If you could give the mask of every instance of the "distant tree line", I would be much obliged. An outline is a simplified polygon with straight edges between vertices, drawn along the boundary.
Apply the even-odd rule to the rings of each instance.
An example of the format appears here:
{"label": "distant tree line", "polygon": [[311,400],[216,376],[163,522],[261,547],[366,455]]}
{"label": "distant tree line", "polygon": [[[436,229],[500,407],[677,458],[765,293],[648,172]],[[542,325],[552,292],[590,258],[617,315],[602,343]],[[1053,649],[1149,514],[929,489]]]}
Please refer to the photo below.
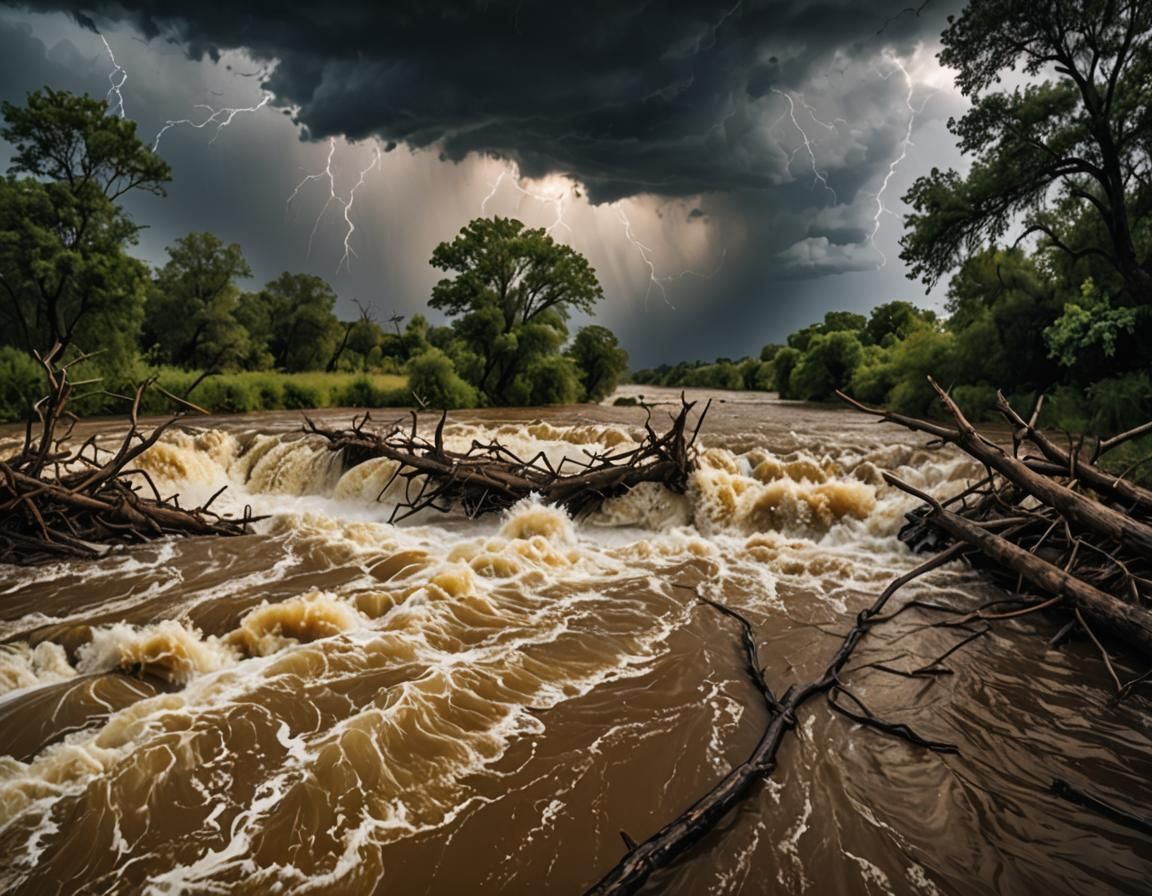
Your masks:
{"label": "distant tree line", "polygon": [[336,316],[337,293],[322,277],[286,271],[253,292],[241,286],[253,274],[240,246],[208,233],[189,233],[167,249],[168,261],[155,271],[129,253],[141,230],[118,201],[132,190],[163,195],[171,168],[136,136],[134,122],[108,115],[104,101],[49,89],[30,93],[24,106],[3,103],[0,136],[14,147],[12,163],[0,189],[0,419],[24,416],[39,393],[42,374],[32,356],[60,343],[74,356],[89,356],[80,368],[101,383],[81,409],[110,411],[128,385],[161,371],[190,400],[221,391],[209,378],[234,379],[220,403],[223,409],[306,405],[318,392],[283,393],[290,387],[266,378],[256,383],[263,396],[244,397],[239,372],[403,374],[409,388],[383,395],[367,377],[331,400],[364,404],[421,402],[430,407],[545,404],[600,400],[612,390],[627,367],[627,356],[612,333],[602,326],[584,326],[569,343],[568,318],[572,311],[590,313],[603,294],[594,271],[581,254],[512,218],[477,219],[436,249],[430,262],[448,275],[435,287],[429,304],[452,320],[448,326],[432,326],[424,316],[393,317],[387,330],[363,305],[354,320]]}

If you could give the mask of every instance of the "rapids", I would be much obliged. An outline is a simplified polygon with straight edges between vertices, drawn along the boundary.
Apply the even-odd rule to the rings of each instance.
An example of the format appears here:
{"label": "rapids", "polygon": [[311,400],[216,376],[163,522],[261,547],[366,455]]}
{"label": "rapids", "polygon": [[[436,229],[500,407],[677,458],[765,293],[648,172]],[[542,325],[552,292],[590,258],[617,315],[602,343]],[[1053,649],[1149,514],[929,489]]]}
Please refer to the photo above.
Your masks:
{"label": "rapids", "polygon": [[[917,560],[894,537],[912,500],[882,484],[882,469],[940,496],[960,489],[976,471],[967,460],[846,410],[809,407],[742,392],[712,406],[688,494],[646,484],[579,522],[529,499],[502,517],[475,521],[426,513],[390,526],[389,462],[375,460],[343,473],[339,457],[300,433],[294,414],[211,420],[166,436],[141,462],[160,490],[195,505],[227,485],[214,508],[268,515],[255,534],[234,539],[172,541],[112,552],[97,561],[0,570],[0,893],[178,893],[581,893],[622,855],[621,830],[640,840],[674,816],[752,749],[764,718],[731,622],[694,599],[691,588],[740,610],[755,624],[768,681],[777,689],[818,674],[849,618]],[[850,671],[851,689],[879,714],[959,747],[960,755],[938,755],[860,728],[813,702],[782,749],[778,772],[698,847],[648,888],[674,894],[1146,893],[1152,877],[1152,840],[1053,796],[1055,777],[1147,816],[1152,789],[1152,728],[1146,696],[1110,705],[1107,673],[1088,644],[1048,649],[1052,621],[1032,616],[1002,623],[946,660],[954,674],[929,681]],[[449,447],[495,437],[519,453],[543,451],[553,460],[637,441],[643,412],[631,407],[461,413],[446,429]],[[849,668],[878,660],[910,669],[944,653],[963,633],[924,627],[930,617],[912,611],[864,640]],[[900,592],[969,608],[996,593],[961,565],[948,566]],[[667,402],[673,394],[632,386]]]}

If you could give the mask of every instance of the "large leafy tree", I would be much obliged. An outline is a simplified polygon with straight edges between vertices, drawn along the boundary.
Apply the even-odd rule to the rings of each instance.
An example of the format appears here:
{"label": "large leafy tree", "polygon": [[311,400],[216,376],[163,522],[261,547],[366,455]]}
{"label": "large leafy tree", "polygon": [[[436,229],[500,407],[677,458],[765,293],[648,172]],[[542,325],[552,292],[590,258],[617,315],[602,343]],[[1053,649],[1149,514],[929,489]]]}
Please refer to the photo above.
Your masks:
{"label": "large leafy tree", "polygon": [[565,380],[576,376],[571,364],[555,356],[567,335],[566,321],[571,310],[590,311],[603,294],[593,268],[580,253],[553,240],[543,229],[529,229],[519,220],[497,217],[473,219],[454,239],[436,246],[431,261],[432,266],[452,274],[435,285],[430,305],[457,319],[453,325],[463,346],[461,371],[492,403],[521,403],[550,401],[574,391]]}
{"label": "large leafy tree", "polygon": [[293,371],[323,369],[345,335],[334,313],[336,293],[326,281],[315,275],[284,272],[257,293],[245,297],[237,312],[238,319],[247,327],[254,339],[266,347],[278,369]]}
{"label": "large leafy tree", "polygon": [[0,135],[15,149],[8,173],[0,185],[0,342],[40,352],[57,343],[87,351],[101,350],[100,363],[107,370],[122,369],[134,354],[147,284],[147,268],[127,254],[140,229],[117,203],[131,189],[161,194],[171,172],[167,165],[136,137],[134,122],[109,116],[104,101],[48,89],[30,93],[24,106],[3,102]]}
{"label": "large leafy tree", "polygon": [[148,301],[144,329],[144,342],[154,361],[213,372],[246,365],[253,348],[248,330],[236,316],[241,293],[237,280],[252,275],[238,244],[226,244],[212,233],[190,233],[168,248],[169,262],[157,273]]}
{"label": "large leafy tree", "polygon": [[[1025,234],[1040,234],[1043,247],[1076,263],[1103,265],[1112,279],[1117,300],[1125,304],[1152,305],[1152,235],[1148,219],[1152,210],[1152,5],[1145,0],[971,0],[961,15],[950,23],[942,38],[941,62],[957,72],[957,84],[973,103],[967,114],[948,123],[973,163],[967,176],[937,169],[916,181],[905,199],[913,208],[903,242],[903,256],[916,276],[931,284],[973,252],[1002,237],[1014,223],[1022,222]],[[1005,72],[1018,68],[1040,80],[1011,91],[993,89]]]}
{"label": "large leafy tree", "polygon": [[615,335],[608,329],[599,325],[588,325],[579,330],[566,354],[571,358],[578,368],[585,399],[596,403],[610,394],[616,387],[622,374],[627,370],[628,354],[620,345]]}

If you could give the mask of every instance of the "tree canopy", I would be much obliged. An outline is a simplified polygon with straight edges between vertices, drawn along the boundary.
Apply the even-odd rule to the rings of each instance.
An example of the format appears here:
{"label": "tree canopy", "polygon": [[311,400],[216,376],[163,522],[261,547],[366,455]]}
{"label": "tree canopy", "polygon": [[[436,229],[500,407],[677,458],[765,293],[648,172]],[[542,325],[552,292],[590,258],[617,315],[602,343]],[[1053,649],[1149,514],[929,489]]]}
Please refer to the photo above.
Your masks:
{"label": "tree canopy", "polygon": [[134,123],[108,116],[105,102],[50,89],[31,93],[23,107],[6,102],[1,106],[4,122],[0,135],[13,145],[14,153],[7,177],[0,181],[0,291],[5,297],[0,313],[6,324],[0,342],[43,353],[56,342],[88,351],[102,350],[105,369],[122,369],[135,356],[135,334],[139,327],[147,279],[147,267],[127,254],[127,247],[135,243],[139,228],[116,202],[132,188],[161,194],[170,174],[168,166],[136,137]]}
{"label": "tree canopy", "polygon": [[144,342],[157,360],[179,366],[215,370],[237,366],[252,348],[248,332],[235,317],[241,294],[236,280],[251,276],[251,271],[237,243],[228,245],[211,233],[190,233],[168,248],[169,262],[157,273],[148,304],[144,327]]}
{"label": "tree canopy", "polygon": [[542,229],[529,229],[519,220],[496,217],[474,219],[452,240],[439,244],[432,254],[431,265],[454,275],[437,282],[429,304],[456,319],[453,328],[460,345],[457,362],[464,377],[492,403],[507,404],[551,403],[575,392],[574,368],[562,358],[554,358],[567,335],[566,321],[571,310],[590,312],[603,293],[593,268],[579,252],[554,240]]}
{"label": "tree canopy", "polygon": [[[974,156],[968,176],[936,169],[916,181],[904,200],[915,210],[908,218],[902,253],[915,275],[931,285],[967,256],[1003,236],[1019,220],[1026,234],[1039,234],[1043,244],[1075,261],[1094,260],[1104,265],[1124,303],[1152,305],[1152,231],[1148,223],[1152,205],[1152,5],[1145,0],[972,0],[942,35],[941,63],[957,71],[957,83],[973,104],[959,120],[948,121],[963,152]],[[1056,77],[1009,91],[991,89],[1005,72],[1019,67],[1031,77],[1055,73]]]}

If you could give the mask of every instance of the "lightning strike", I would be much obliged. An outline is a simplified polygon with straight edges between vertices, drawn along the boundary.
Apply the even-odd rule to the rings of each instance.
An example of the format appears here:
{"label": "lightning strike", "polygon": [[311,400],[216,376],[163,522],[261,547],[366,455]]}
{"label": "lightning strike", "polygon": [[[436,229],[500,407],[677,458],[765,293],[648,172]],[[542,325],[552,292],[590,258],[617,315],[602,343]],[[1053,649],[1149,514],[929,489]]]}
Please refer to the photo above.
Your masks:
{"label": "lightning strike", "polygon": [[121,90],[128,78],[126,70],[118,64],[109,43],[104,35],[100,34],[101,39],[114,68],[108,75],[108,79],[111,85],[106,94],[109,98],[115,95],[117,104],[109,106],[110,112],[118,108],[119,115],[122,119],[126,117],[125,105]]}
{"label": "lightning strike", "polygon": [[[829,131],[836,131],[836,124],[822,121],[817,117],[815,109],[807,103],[805,96],[802,93],[798,95],[802,106],[807,111],[813,122]],[[834,122],[839,121],[843,121],[843,119],[835,119]]]}
{"label": "lightning strike", "polygon": [[512,175],[511,184],[522,195],[544,204],[552,205],[556,212],[556,216],[552,223],[545,228],[545,232],[551,235],[558,228],[562,227],[572,234],[572,227],[564,220],[565,208],[565,202],[571,190],[567,187],[558,193],[544,193],[528,189],[522,184],[517,167],[513,166],[511,170],[503,170],[492,185],[490,190],[481,203],[481,215],[487,217],[487,205],[495,196],[508,175]]}
{"label": "lightning strike", "polygon": [[645,295],[645,307],[647,305],[653,286],[659,289],[664,302],[675,311],[675,306],[669,301],[663,278],[657,276],[655,265],[651,258],[652,249],[639,240],[633,233],[631,222],[622,208],[617,206],[617,213],[624,226],[625,237],[637,250],[642,260],[649,272],[649,283]]}
{"label": "lightning strike", "polygon": [[[918,109],[912,103],[914,86],[908,71],[898,59],[888,55],[888,60],[903,74],[907,87],[905,103],[909,113],[904,135],[900,145],[899,153],[891,161],[880,186],[874,195],[876,204],[873,220],[873,225],[868,241],[881,257],[879,268],[885,267],[887,263],[886,255],[878,246],[875,241],[881,225],[881,219],[884,214],[895,214],[884,205],[883,198],[896,171],[902,162],[906,159],[909,147],[914,145],[911,138],[917,115],[922,112],[931,94],[923,100]],[[877,69],[877,74],[886,81],[896,70],[884,74]]]}
{"label": "lightning strike", "polygon": [[156,135],[152,147],[153,151],[157,150],[162,138],[167,131],[177,126],[186,125],[196,129],[202,129],[211,124],[216,124],[215,132],[209,143],[214,143],[221,131],[231,123],[237,115],[244,113],[255,113],[268,104],[272,98],[272,94],[265,92],[258,104],[248,107],[225,107],[218,109],[206,104],[198,104],[192,108],[205,110],[209,113],[203,120],[198,122],[191,119],[168,120]]}
{"label": "lightning strike", "polygon": [[489,192],[482,201],[481,206],[481,213],[482,217],[487,217],[487,203],[492,200],[496,194],[502,182],[507,175],[507,171],[501,171],[500,175],[493,183]]}
{"label": "lightning strike", "polygon": [[[361,170],[357,181],[349,191],[348,199],[344,206],[344,212],[343,216],[347,227],[343,241],[344,253],[340,263],[350,272],[350,257],[358,257],[356,252],[351,248],[350,241],[355,230],[355,226],[350,216],[351,210],[355,200],[356,192],[364,183],[369,172],[381,165],[382,155],[378,145],[374,145],[374,158],[368,165]],[[339,263],[336,270],[339,271]]]}
{"label": "lightning strike", "polygon": [[723,266],[726,259],[727,248],[722,249],[719,261],[713,271],[705,272],[688,269],[675,274],[662,276],[657,274],[656,267],[651,255],[652,249],[635,236],[631,222],[623,208],[616,204],[617,215],[624,227],[625,238],[633,245],[649,273],[649,281],[645,296],[645,307],[654,287],[659,290],[664,303],[675,311],[675,307],[668,298],[666,284],[690,277],[706,280],[712,280]]}
{"label": "lightning strike", "polygon": [[795,102],[790,93],[773,88],[773,92],[785,98],[789,108],[788,113],[791,121],[803,140],[803,146],[809,157],[814,177],[832,197],[834,204],[839,204],[837,194],[828,183],[826,175],[819,170],[813,150],[813,142],[797,120],[795,112]]}
{"label": "lightning strike", "polygon": [[311,181],[327,179],[328,183],[328,196],[316,218],[308,240],[308,254],[310,255],[314,239],[324,216],[333,203],[340,205],[346,226],[343,242],[344,252],[337,266],[337,273],[343,267],[350,271],[351,258],[359,256],[351,246],[351,239],[356,228],[351,216],[351,211],[355,201],[357,190],[364,184],[369,173],[382,164],[382,154],[378,145],[374,147],[374,154],[371,162],[360,171],[358,179],[349,190],[346,200],[336,190],[335,175],[332,168],[336,147],[335,137],[329,139],[329,148],[324,167],[321,171],[306,175],[296,186],[286,201],[289,205],[294,201],[302,188]]}

